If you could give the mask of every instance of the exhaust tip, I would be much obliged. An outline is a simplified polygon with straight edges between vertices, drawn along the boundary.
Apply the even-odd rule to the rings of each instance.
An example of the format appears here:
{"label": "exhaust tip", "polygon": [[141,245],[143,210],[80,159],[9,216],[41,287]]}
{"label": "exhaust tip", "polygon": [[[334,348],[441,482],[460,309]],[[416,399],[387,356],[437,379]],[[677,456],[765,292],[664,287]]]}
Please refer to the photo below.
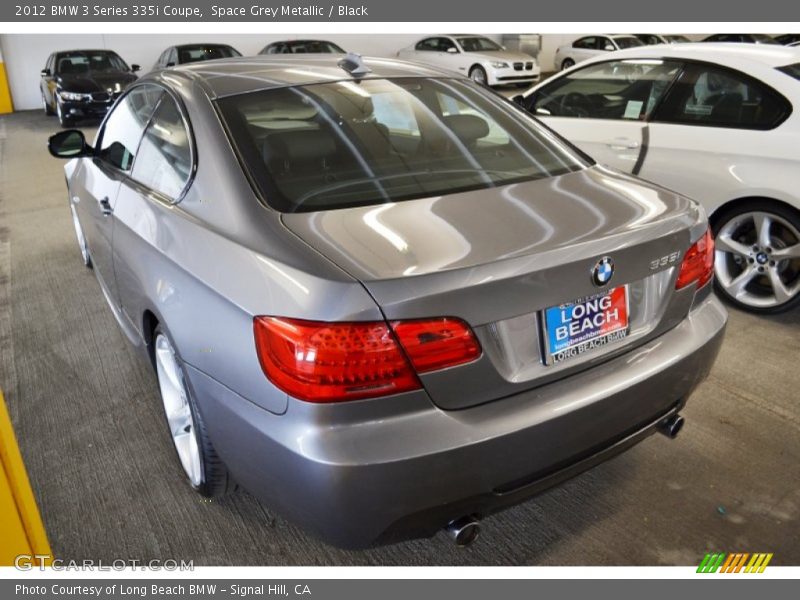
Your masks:
{"label": "exhaust tip", "polygon": [[458,547],[465,547],[471,545],[478,537],[480,533],[480,522],[475,516],[465,516],[450,522],[445,528],[448,535]]}
{"label": "exhaust tip", "polygon": [[685,420],[681,415],[677,414],[669,417],[659,424],[658,429],[660,433],[671,439],[675,439],[685,424]]}

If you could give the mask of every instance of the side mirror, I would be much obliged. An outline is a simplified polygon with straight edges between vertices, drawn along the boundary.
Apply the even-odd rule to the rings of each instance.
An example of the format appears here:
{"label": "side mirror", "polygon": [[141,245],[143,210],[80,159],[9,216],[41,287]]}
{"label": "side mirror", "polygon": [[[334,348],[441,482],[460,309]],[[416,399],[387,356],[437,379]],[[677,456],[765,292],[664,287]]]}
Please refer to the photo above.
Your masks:
{"label": "side mirror", "polygon": [[132,72],[136,72],[140,70],[141,69],[140,65],[136,64],[132,64],[131,66],[131,70]]}
{"label": "side mirror", "polygon": [[49,68],[44,68],[46,69],[42,69],[41,74],[44,77],[49,77],[51,74],[51,72]]}
{"label": "side mirror", "polygon": [[611,44],[606,44],[604,48],[605,51],[614,51],[615,49],[615,47]]}
{"label": "side mirror", "polygon": [[86,142],[83,132],[76,129],[72,129],[62,131],[50,137],[48,141],[48,149],[51,155],[57,158],[68,159],[89,155],[92,149]]}
{"label": "side mirror", "polygon": [[457,48],[451,46],[447,48],[446,52],[452,54],[458,53],[458,52]]}
{"label": "side mirror", "polygon": [[523,106],[525,101],[525,97],[521,94],[514,95],[511,99],[514,103],[518,105]]}

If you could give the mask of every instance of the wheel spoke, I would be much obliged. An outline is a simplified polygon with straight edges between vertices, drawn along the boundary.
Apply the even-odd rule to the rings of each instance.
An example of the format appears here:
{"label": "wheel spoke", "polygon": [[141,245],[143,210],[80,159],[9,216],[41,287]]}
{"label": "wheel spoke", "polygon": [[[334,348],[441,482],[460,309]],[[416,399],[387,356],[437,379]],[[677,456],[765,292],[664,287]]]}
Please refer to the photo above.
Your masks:
{"label": "wheel spoke", "polygon": [[793,297],[793,293],[787,288],[781,279],[777,269],[771,268],[768,272],[770,282],[777,302],[781,304],[785,303]]}
{"label": "wheel spoke", "polygon": [[788,246],[789,247],[774,250],[771,256],[774,260],[795,259],[800,258],[800,243]]}
{"label": "wheel spoke", "polygon": [[751,266],[747,266],[737,277],[733,279],[727,287],[727,291],[733,296],[737,298],[746,292],[746,287],[754,278],[759,272]]}
{"label": "wheel spoke", "polygon": [[743,256],[747,256],[750,250],[748,246],[732,239],[730,236],[724,235],[719,235],[715,241],[715,248],[723,252],[735,254]]}
{"label": "wheel spoke", "polygon": [[771,217],[765,213],[755,213],[753,218],[757,233],[758,244],[760,245],[762,249],[771,246],[770,228],[772,223]]}

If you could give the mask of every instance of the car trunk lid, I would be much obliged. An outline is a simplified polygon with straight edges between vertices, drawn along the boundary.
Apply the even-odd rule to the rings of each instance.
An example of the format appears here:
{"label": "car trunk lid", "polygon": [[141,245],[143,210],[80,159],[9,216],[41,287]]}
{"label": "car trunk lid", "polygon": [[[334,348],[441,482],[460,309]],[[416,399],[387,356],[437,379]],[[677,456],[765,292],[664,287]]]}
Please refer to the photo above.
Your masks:
{"label": "car trunk lid", "polygon": [[[699,232],[691,231],[703,220],[697,205],[684,197],[598,166],[567,175],[484,190],[372,206],[283,216],[284,224],[299,237],[363,283],[389,320],[448,316],[462,318],[475,330],[484,352],[474,363],[423,375],[422,380],[433,401],[447,410],[467,407],[510,395],[589,367],[644,342],[681,321],[691,307],[691,296],[674,292],[674,280],[683,255]],[[629,326],[625,338],[555,364],[548,350],[544,310],[620,286],[626,286]],[[598,286],[592,276],[592,269],[605,257],[613,259],[614,273],[610,283]]]}

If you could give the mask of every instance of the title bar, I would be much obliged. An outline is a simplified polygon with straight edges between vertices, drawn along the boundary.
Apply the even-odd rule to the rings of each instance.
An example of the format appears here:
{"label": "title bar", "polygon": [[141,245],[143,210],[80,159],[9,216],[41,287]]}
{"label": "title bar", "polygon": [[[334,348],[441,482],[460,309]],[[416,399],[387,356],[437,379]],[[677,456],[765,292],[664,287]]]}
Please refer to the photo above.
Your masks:
{"label": "title bar", "polygon": [[636,22],[800,22],[800,3],[783,0],[677,0],[644,2],[640,0],[573,0],[569,2],[522,2],[518,0],[462,0],[458,2],[431,2],[427,0],[364,0],[360,2],[286,0],[282,2],[250,0],[179,0],[164,2],[141,0],[115,0],[13,2],[0,4],[0,22],[318,22],[475,22],[567,22],[571,21]]}

